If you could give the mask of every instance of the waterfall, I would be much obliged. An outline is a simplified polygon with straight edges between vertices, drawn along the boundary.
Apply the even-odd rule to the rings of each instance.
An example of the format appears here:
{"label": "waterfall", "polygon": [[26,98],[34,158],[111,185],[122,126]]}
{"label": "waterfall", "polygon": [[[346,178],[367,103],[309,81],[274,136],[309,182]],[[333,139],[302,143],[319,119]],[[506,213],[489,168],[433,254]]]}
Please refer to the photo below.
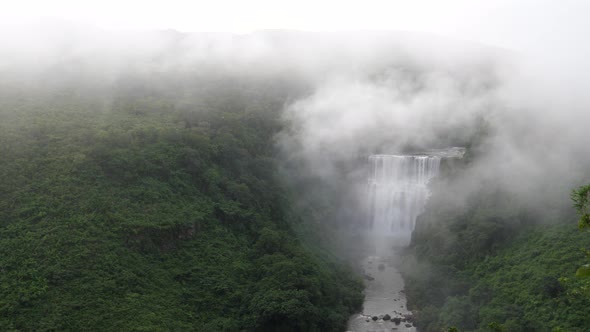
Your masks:
{"label": "waterfall", "polygon": [[351,317],[348,324],[348,330],[357,332],[370,331],[416,331],[416,328],[405,324],[399,325],[392,319],[371,319],[372,317],[379,318],[386,314],[393,318],[403,319],[413,313],[408,310],[404,289],[404,281],[397,267],[399,256],[397,250],[408,245],[418,216],[423,212],[430,193],[428,183],[439,174],[441,158],[464,158],[465,148],[453,147],[452,148],[428,151],[421,155],[371,155],[368,160],[368,215],[369,231],[364,233],[367,253],[368,257],[364,259],[361,266],[365,280],[365,299],[362,312]]}
{"label": "waterfall", "polygon": [[428,187],[429,181],[438,175],[441,157],[424,155],[371,155],[369,159],[369,225],[373,232],[382,236],[387,236],[396,238],[404,243],[408,243],[415,226],[417,216],[422,213],[426,202],[430,194]]}

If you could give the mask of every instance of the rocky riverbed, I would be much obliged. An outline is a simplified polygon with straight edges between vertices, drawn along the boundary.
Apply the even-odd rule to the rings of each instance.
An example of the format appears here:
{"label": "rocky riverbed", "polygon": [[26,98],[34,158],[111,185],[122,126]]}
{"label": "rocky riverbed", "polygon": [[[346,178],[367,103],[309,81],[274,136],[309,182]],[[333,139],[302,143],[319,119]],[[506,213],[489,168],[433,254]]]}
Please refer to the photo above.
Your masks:
{"label": "rocky riverbed", "polygon": [[391,257],[386,258],[377,256],[369,256],[362,261],[362,265],[365,282],[365,300],[362,313],[357,314],[351,317],[348,324],[348,331],[355,332],[366,332],[417,331],[413,324],[413,318],[412,314],[406,307],[406,298],[404,290],[404,280],[395,266],[395,258]]}

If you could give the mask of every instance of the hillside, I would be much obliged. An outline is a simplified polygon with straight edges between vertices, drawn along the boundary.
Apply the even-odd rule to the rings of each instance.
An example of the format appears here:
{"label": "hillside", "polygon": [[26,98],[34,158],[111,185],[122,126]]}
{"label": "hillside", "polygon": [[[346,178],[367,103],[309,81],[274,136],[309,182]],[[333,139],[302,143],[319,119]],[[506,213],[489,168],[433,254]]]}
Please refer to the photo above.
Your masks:
{"label": "hillside", "polygon": [[200,82],[188,101],[182,96],[180,86],[190,89],[190,82],[167,77],[172,86],[130,77],[106,86],[75,80],[75,84],[24,86],[6,84],[0,99],[0,306],[0,330],[13,331],[341,331],[350,313],[358,308],[362,300],[360,282],[332,257],[320,256],[302,246],[291,228],[300,219],[291,208],[290,194],[278,179],[273,137],[280,128],[279,111],[287,90],[284,86],[237,82],[236,77],[219,76]]}
{"label": "hillside", "polygon": [[409,304],[417,313],[420,331],[439,331],[454,327],[461,331],[586,331],[590,321],[586,308],[590,305],[590,298],[584,290],[588,283],[575,277],[577,268],[588,261],[584,250],[590,247],[590,238],[587,232],[578,230],[572,213],[559,213],[560,219],[539,215],[537,211],[528,211],[518,204],[519,199],[510,193],[492,189],[492,185],[475,193],[463,206],[454,205],[436,189],[433,197],[414,234],[413,243],[405,254],[405,263],[402,268],[405,275]]}

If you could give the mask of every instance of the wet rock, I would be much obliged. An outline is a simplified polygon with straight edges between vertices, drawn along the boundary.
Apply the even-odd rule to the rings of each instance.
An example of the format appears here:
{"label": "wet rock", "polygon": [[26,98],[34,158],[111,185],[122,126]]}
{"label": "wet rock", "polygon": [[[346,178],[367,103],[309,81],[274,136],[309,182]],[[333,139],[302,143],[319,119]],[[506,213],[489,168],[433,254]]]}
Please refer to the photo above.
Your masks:
{"label": "wet rock", "polygon": [[378,316],[373,316],[372,319],[373,321],[377,321],[379,319]]}
{"label": "wet rock", "polygon": [[408,328],[412,327],[412,325],[408,323],[407,323],[404,325]]}
{"label": "wet rock", "polygon": [[366,274],[365,273],[364,277],[366,280],[371,281],[375,280],[375,278],[370,275]]}
{"label": "wet rock", "polygon": [[401,319],[402,318],[396,317],[391,320],[397,325],[399,325],[401,323]]}
{"label": "wet rock", "polygon": [[413,322],[414,320],[414,318],[412,314],[404,314],[403,316],[405,320],[409,322]]}
{"label": "wet rock", "polygon": [[389,314],[385,314],[382,319],[385,321],[387,321],[391,319],[391,316]]}

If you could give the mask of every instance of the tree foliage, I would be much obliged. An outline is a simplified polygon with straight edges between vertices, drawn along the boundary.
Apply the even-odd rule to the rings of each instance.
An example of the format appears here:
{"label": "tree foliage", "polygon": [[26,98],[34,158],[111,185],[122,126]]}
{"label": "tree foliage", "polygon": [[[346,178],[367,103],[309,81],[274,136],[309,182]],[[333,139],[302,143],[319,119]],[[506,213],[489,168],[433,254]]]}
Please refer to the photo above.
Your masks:
{"label": "tree foliage", "polygon": [[590,226],[590,185],[585,185],[573,190],[572,189],[571,198],[575,208],[579,216],[578,226],[580,229],[589,228]]}
{"label": "tree foliage", "polygon": [[[37,93],[27,88],[0,91],[0,312],[0,331],[19,331],[342,331],[349,315],[362,304],[361,282],[340,263],[303,247],[290,226],[300,217],[291,209],[290,195],[278,176],[273,137],[280,128],[280,108],[287,92],[279,85],[269,86],[264,82],[253,84],[235,84],[235,77],[220,77],[218,82],[161,78],[175,88],[168,88],[159,81],[127,79],[118,81],[114,96],[90,85],[67,86]],[[185,88],[196,84],[200,87],[188,93]]]}
{"label": "tree foliage", "polygon": [[575,268],[585,261],[585,254],[578,248],[588,246],[588,237],[574,228],[564,220],[543,224],[512,202],[518,202],[509,193],[493,190],[490,185],[471,196],[465,204],[453,205],[435,192],[417,226],[412,245],[408,250],[402,270],[405,276],[408,305],[417,312],[418,328],[422,331],[438,331],[452,326],[461,331],[584,331],[590,323],[586,308],[590,305],[590,298],[584,290],[587,286],[585,280],[574,278]]}
{"label": "tree foliage", "polygon": [[[586,228],[590,228],[590,185],[585,185],[573,190],[572,189],[571,197],[575,209],[579,216],[578,228],[582,230]],[[590,295],[590,279],[590,264],[586,263],[578,268],[575,275],[578,278],[586,279],[585,284],[580,287],[580,291],[584,292]],[[590,259],[590,251],[586,251],[586,256]]]}

